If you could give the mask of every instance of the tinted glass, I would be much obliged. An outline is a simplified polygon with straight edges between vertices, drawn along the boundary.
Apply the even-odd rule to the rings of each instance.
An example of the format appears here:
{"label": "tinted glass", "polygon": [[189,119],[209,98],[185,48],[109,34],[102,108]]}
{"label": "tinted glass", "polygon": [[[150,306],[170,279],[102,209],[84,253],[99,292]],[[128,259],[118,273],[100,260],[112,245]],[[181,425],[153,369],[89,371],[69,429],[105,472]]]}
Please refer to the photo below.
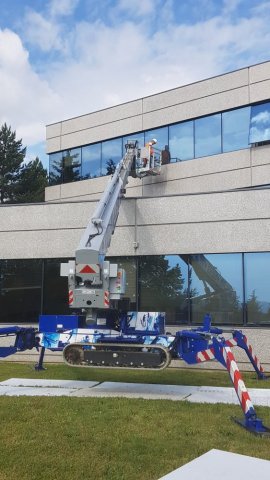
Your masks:
{"label": "tinted glass", "polygon": [[157,141],[156,147],[160,150],[164,150],[166,144],[168,147],[168,127],[164,127],[156,129],[145,131],[145,143],[146,143],[153,139],[156,139]]}
{"label": "tinted glass", "polygon": [[82,177],[83,179],[99,177],[101,174],[101,143],[97,143],[99,144],[95,144],[82,147]]}
{"label": "tinted glass", "polygon": [[39,315],[41,312],[41,296],[42,274],[42,260],[29,260],[0,260],[0,300],[1,322],[16,323],[20,322],[37,323]]}
{"label": "tinted glass", "polygon": [[251,106],[250,130],[250,142],[251,144],[265,141],[270,140],[270,102],[262,104],[253,106]]}
{"label": "tinted glass", "polygon": [[190,276],[191,318],[193,323],[202,323],[204,315],[208,312],[212,317],[213,323],[220,324],[238,324],[242,323],[243,286],[242,277],[242,254],[217,254],[207,255],[199,254],[190,256],[190,263],[191,267]]}
{"label": "tinted glass", "polygon": [[217,114],[195,120],[195,157],[201,157],[221,153],[221,114]]}
{"label": "tinted glass", "polygon": [[248,148],[249,144],[249,133],[250,111],[250,107],[246,107],[240,109],[222,113],[222,130],[223,152],[227,152],[245,148]]}
{"label": "tinted glass", "polygon": [[170,126],[169,129],[169,146],[171,157],[171,161],[174,162],[184,160],[188,160],[194,158],[194,121],[190,121],[179,124]]}
{"label": "tinted glass", "polygon": [[122,138],[111,140],[104,142],[102,142],[102,175],[108,175],[112,173],[113,173],[114,168],[115,168],[122,158]]}
{"label": "tinted glass", "polygon": [[54,185],[57,184],[62,183],[63,179],[63,169],[62,152],[58,152],[49,155],[49,179],[50,185]]}
{"label": "tinted glass", "polygon": [[179,255],[170,255],[168,256],[161,255],[155,256],[140,257],[138,267],[139,308],[139,311],[164,311],[166,314],[166,324],[186,323],[188,320],[188,312],[187,301],[188,269],[187,264]]}
{"label": "tinted glass", "polygon": [[245,291],[247,311],[247,320],[249,324],[270,323],[270,291],[269,287],[270,283],[270,255],[269,251],[264,253],[248,253],[244,255],[245,269]]}
{"label": "tinted glass", "polygon": [[70,149],[63,152],[63,179],[64,183],[66,183],[80,180],[81,178],[81,148],[76,148],[74,149]]}
{"label": "tinted glass", "polygon": [[123,153],[125,150],[125,145],[128,140],[137,140],[140,148],[141,147],[144,146],[144,134],[142,131],[141,133],[135,134],[130,135],[123,137]]}
{"label": "tinted glass", "polygon": [[68,277],[60,277],[60,266],[61,262],[66,263],[68,262],[68,259],[46,259],[44,262],[44,281],[43,304],[43,314],[71,314],[71,311],[68,306]]}

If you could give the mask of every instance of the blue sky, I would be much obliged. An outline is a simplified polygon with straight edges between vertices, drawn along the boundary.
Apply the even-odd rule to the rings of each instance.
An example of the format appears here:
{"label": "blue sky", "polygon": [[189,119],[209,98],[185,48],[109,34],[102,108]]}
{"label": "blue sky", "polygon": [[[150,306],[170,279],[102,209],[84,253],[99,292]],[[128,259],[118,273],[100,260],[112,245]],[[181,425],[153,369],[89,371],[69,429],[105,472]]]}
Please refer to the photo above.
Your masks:
{"label": "blue sky", "polygon": [[7,122],[27,147],[27,160],[39,156],[47,167],[45,147],[46,125],[55,122],[196,81],[270,59],[270,2],[260,0],[76,0],[0,0],[0,124]]}

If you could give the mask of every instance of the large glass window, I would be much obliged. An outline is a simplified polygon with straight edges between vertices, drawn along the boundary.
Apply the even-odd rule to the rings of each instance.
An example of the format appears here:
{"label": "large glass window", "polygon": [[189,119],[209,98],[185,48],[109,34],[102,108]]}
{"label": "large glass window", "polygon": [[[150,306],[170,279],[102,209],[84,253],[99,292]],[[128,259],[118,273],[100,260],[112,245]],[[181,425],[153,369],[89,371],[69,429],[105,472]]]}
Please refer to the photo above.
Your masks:
{"label": "large glass window", "polygon": [[184,160],[188,160],[194,158],[194,121],[188,121],[175,125],[169,126],[169,146],[171,157],[171,162],[175,162]]}
{"label": "large glass window", "polygon": [[11,323],[15,324],[20,322],[37,323],[39,315],[41,311],[42,285],[42,260],[23,260],[0,260],[0,300],[1,322],[6,323]]}
{"label": "large glass window", "polygon": [[68,277],[60,277],[60,263],[67,263],[69,259],[54,258],[56,259],[50,259],[44,260],[44,280],[43,303],[43,314],[70,314],[71,312],[68,306]]}
{"label": "large glass window", "polygon": [[85,179],[99,177],[101,174],[101,142],[96,144],[90,145],[82,147],[82,178]]}
{"label": "large glass window", "polygon": [[163,128],[159,128],[151,130],[145,131],[145,143],[146,143],[155,138],[157,140],[157,144],[156,147],[160,150],[164,150],[166,145],[167,147],[168,145],[168,127],[161,127]]}
{"label": "large glass window", "polygon": [[188,323],[188,307],[187,298],[188,276],[188,269],[187,264],[179,255],[171,255],[167,256],[161,255],[156,256],[139,257],[138,274],[139,302],[139,311],[161,311],[166,313],[166,324],[184,323]]}
{"label": "large glass window", "polygon": [[134,134],[123,137],[123,152],[125,152],[125,146],[128,140],[137,140],[140,148],[144,146],[144,134],[145,133],[141,132],[137,134]]}
{"label": "large glass window", "polygon": [[73,149],[70,149],[63,152],[63,179],[64,183],[66,183],[81,180],[81,148],[77,148]]}
{"label": "large glass window", "polygon": [[195,120],[195,157],[201,157],[221,153],[221,113],[213,115]]}
{"label": "large glass window", "polygon": [[270,102],[268,102],[263,104],[252,106],[251,107],[250,130],[250,144],[258,143],[270,140]]}
{"label": "large glass window", "polygon": [[122,158],[122,138],[118,138],[118,139],[111,140],[103,142],[102,143],[102,175],[110,175],[114,170],[117,165]]}
{"label": "large glass window", "polygon": [[63,162],[62,158],[63,156],[63,152],[59,152],[51,154],[50,153],[49,166],[49,175],[50,185],[54,185],[59,184],[63,182]]}
{"label": "large glass window", "polygon": [[270,323],[270,255],[269,251],[264,253],[247,253],[244,255],[245,273],[245,285],[247,317],[247,322],[251,324]]}
{"label": "large glass window", "polygon": [[227,152],[245,148],[248,148],[249,144],[249,131],[250,111],[250,107],[247,107],[222,113],[222,134],[223,152]]}
{"label": "large glass window", "polygon": [[243,320],[242,314],[243,292],[242,265],[242,254],[212,254],[208,255],[198,254],[190,256],[190,286],[191,318],[193,323],[202,323],[203,318],[206,313],[211,314],[214,324],[241,324]]}

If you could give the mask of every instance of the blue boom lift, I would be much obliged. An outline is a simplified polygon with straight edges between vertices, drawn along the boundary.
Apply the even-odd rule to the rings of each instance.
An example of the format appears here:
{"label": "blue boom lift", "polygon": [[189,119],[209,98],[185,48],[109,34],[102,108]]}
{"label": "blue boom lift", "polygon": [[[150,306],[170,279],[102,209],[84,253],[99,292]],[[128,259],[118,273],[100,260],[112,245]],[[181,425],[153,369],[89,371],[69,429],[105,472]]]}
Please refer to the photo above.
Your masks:
{"label": "blue boom lift", "polygon": [[[202,326],[194,329],[181,330],[172,335],[165,332],[165,314],[161,312],[127,312],[120,303],[125,293],[125,272],[115,264],[108,262],[105,257],[116,225],[121,200],[124,195],[129,175],[140,178],[150,175],[158,175],[161,169],[162,153],[154,147],[155,139],[140,149],[136,141],[127,141],[125,155],[116,168],[81,239],[75,254],[75,260],[61,265],[61,276],[68,276],[68,299],[69,305],[75,314],[69,315],[40,315],[39,330],[33,328],[9,327],[0,329],[0,336],[16,335],[15,342],[13,346],[0,348],[0,356],[5,357],[16,352],[34,348],[40,349],[40,356],[36,369],[43,369],[43,363],[45,350],[62,351],[64,360],[69,365],[82,367],[113,368],[136,368],[157,370],[166,368],[173,359],[180,359],[191,365],[207,361],[216,360],[227,369],[244,414],[244,419],[238,422],[251,432],[266,436],[270,432],[257,415],[231,349],[236,346],[245,351],[259,379],[266,379],[265,374],[245,335],[240,330],[231,330],[231,338],[225,338],[227,332],[211,326],[211,319],[209,315],[205,316]],[[207,278],[207,282],[220,290],[222,285],[229,291],[233,290],[203,255],[198,255],[197,263],[198,275]]]}

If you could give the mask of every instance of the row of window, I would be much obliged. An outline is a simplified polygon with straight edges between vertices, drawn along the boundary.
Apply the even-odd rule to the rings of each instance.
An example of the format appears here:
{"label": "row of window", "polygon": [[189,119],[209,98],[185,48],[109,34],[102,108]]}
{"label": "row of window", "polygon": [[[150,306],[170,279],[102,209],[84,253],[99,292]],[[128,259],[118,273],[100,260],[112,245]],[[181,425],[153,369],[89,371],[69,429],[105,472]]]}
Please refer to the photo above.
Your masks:
{"label": "row of window", "polygon": [[50,154],[50,185],[109,175],[122,157],[127,139],[137,139],[141,147],[150,139],[157,138],[159,149],[169,149],[171,162],[183,161],[206,156],[247,148],[251,145],[270,141],[270,102],[240,108],[204,117],[134,134],[127,136]]}
{"label": "row of window", "polygon": [[[263,253],[192,255],[161,255],[157,256],[114,258],[110,260],[116,262],[126,270],[127,278],[126,304],[128,309],[142,311],[166,311],[167,325],[188,324],[201,324],[205,313],[211,313],[214,324],[249,325],[270,325],[270,252]],[[19,322],[37,322],[39,314],[69,314],[67,298],[68,294],[67,279],[60,276],[60,263],[67,259],[47,259],[45,260],[0,260],[0,301],[1,321],[15,324]]]}

